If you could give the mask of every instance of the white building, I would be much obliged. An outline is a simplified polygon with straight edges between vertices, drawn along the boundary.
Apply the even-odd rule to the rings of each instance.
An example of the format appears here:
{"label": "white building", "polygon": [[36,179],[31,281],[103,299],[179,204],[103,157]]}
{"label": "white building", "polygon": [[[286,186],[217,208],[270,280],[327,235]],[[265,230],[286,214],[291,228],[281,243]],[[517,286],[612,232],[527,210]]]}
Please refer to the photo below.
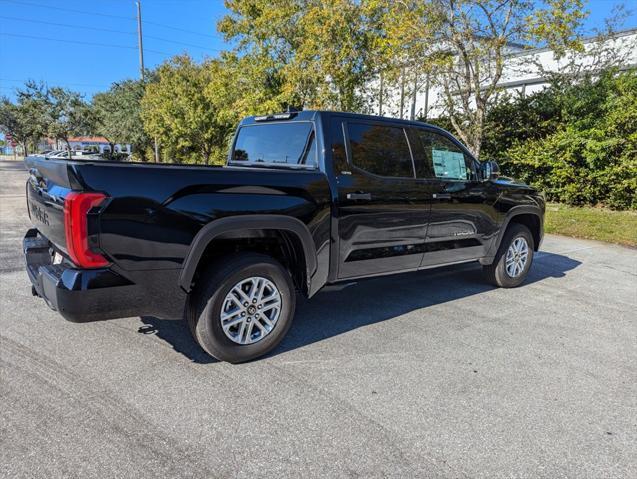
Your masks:
{"label": "white building", "polygon": [[[111,145],[105,137],[99,136],[82,136],[78,137],[73,137],[69,138],[69,143],[72,151],[84,151],[91,150],[102,154],[111,150]],[[68,148],[65,142],[53,139],[45,139],[44,144],[42,149],[63,150],[67,150]],[[120,153],[131,154],[131,145],[127,144],[114,144],[114,153]]]}
{"label": "white building", "polygon": [[[557,60],[553,51],[547,48],[526,49],[523,45],[510,44],[501,80],[497,83],[502,92],[525,94],[536,92],[548,86],[550,73],[563,71],[567,67],[572,70],[574,66],[582,71],[590,70],[605,60],[610,51],[619,61],[620,69],[637,68],[637,28],[616,33],[602,42],[594,38],[584,40],[584,52]],[[415,118],[434,118],[444,114],[444,102],[442,90],[432,79],[416,92],[414,113]],[[390,92],[386,92],[383,110],[385,116],[400,116],[399,99],[399,91],[394,87]],[[413,100],[412,90],[404,101],[403,118],[409,118],[412,108]],[[378,114],[378,101],[374,101],[374,114]]]}

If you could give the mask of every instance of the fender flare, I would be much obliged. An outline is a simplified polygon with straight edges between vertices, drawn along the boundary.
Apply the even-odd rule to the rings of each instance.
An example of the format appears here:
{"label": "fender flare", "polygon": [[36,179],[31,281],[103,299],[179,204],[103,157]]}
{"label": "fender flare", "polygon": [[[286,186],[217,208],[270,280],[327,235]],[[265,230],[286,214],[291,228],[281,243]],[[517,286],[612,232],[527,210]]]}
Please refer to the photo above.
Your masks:
{"label": "fender flare", "polygon": [[244,215],[221,218],[206,224],[195,236],[192,242],[188,253],[184,261],[182,270],[179,277],[179,285],[185,292],[190,292],[193,278],[197,267],[202,256],[210,242],[220,235],[231,231],[250,230],[283,230],[296,236],[302,244],[306,266],[307,281],[309,282],[317,267],[317,258],[315,245],[311,234],[306,225],[296,218],[288,216],[264,214],[266,215]]}
{"label": "fender flare", "polygon": [[[516,206],[508,211],[495,241],[490,249],[489,256],[495,256],[495,255],[499,248],[504,235],[509,224],[514,217],[524,214],[531,214],[538,217],[540,229],[539,233],[540,241],[543,239],[543,212],[538,206],[530,205],[524,205],[522,206]],[[540,244],[538,243],[535,248],[539,248]]]}

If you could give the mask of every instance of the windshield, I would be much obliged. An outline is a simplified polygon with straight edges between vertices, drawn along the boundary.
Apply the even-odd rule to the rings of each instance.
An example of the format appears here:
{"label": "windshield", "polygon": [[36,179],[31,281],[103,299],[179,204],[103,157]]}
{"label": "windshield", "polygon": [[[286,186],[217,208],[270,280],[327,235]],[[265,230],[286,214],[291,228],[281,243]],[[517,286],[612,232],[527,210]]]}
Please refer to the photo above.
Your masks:
{"label": "windshield", "polygon": [[317,154],[315,136],[311,122],[297,122],[273,123],[244,126],[239,129],[231,158],[231,163],[254,164],[268,164],[316,167],[317,163]]}

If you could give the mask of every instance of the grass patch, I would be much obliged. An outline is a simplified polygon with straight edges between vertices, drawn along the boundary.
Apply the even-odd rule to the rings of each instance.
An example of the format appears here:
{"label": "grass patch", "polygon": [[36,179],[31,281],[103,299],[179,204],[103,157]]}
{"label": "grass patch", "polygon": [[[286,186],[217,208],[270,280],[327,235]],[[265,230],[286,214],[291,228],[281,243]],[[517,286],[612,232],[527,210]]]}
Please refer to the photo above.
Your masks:
{"label": "grass patch", "polygon": [[588,207],[573,207],[560,204],[548,204],[546,208],[545,225],[545,232],[549,233],[603,241],[629,246],[637,247],[637,211],[615,211],[604,208]]}

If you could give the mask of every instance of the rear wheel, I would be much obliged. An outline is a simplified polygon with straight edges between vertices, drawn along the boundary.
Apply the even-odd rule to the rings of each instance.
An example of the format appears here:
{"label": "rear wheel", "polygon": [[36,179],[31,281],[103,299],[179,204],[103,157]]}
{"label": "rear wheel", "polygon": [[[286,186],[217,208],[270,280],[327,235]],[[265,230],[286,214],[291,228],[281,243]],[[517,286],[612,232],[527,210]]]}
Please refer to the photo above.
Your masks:
{"label": "rear wheel", "polygon": [[290,328],[295,308],[295,291],[289,274],[278,262],[268,256],[256,253],[241,253],[224,259],[211,265],[201,277],[191,300],[187,316],[191,331],[198,344],[209,354],[220,360],[237,363],[251,360],[265,354],[277,346]]}
{"label": "rear wheel", "polygon": [[483,270],[485,277],[490,283],[500,287],[510,288],[519,286],[526,279],[533,260],[534,250],[534,244],[532,234],[526,226],[514,222],[507,230],[492,264],[483,266]]}

